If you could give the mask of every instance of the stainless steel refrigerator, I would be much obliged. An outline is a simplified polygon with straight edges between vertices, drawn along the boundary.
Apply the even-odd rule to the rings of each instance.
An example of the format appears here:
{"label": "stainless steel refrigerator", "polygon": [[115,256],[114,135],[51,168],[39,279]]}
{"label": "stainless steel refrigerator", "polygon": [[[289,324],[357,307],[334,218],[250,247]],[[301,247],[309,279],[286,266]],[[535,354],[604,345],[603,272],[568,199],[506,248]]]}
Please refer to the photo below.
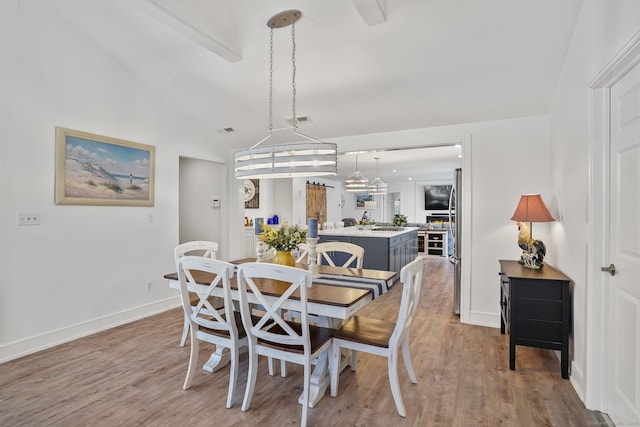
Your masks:
{"label": "stainless steel refrigerator", "polygon": [[462,217],[461,213],[463,208],[462,203],[461,191],[462,187],[462,168],[455,169],[454,183],[450,194],[449,207],[449,220],[453,243],[453,253],[449,253],[449,260],[454,266],[454,281],[453,285],[454,291],[454,312],[460,315],[460,300],[461,278],[461,264],[462,260],[461,256],[462,226],[461,228]]}

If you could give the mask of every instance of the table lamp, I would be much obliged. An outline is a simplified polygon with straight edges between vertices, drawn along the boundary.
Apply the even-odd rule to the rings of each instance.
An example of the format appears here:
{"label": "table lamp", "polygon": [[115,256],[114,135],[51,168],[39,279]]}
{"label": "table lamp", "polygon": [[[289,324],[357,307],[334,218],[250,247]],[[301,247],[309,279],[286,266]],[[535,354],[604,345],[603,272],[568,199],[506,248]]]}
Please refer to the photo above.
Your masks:
{"label": "table lamp", "polygon": [[[526,194],[521,196],[520,200],[511,219],[518,222],[519,231],[518,240],[518,246],[524,250],[520,261],[525,267],[532,268],[540,268],[543,264],[543,260],[546,253],[546,247],[542,241],[533,239],[531,235],[532,225],[533,222],[550,222],[555,221],[548,210],[543,200],[539,194]],[[526,226],[525,222],[529,222],[529,227]]]}

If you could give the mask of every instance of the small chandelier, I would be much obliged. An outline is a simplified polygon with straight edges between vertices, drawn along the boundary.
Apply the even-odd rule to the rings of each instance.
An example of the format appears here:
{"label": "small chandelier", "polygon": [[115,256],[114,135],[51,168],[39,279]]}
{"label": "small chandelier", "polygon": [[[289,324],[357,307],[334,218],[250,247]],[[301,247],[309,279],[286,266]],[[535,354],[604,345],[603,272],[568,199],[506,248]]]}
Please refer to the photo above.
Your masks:
{"label": "small chandelier", "polygon": [[358,156],[356,152],[356,157],[355,170],[345,181],[345,190],[351,192],[366,192],[368,188],[369,180],[360,174],[360,172],[358,169]]}
{"label": "small chandelier", "polygon": [[373,195],[383,195],[387,194],[387,184],[382,181],[379,177],[379,170],[378,165],[379,157],[376,157],[376,169],[377,177],[369,183],[368,190],[368,194]]}
{"label": "small chandelier", "polygon": [[[303,134],[297,131],[295,74],[296,70],[295,59],[295,22],[303,15],[297,10],[289,10],[277,14],[270,18],[266,25],[270,28],[270,75],[269,98],[269,120],[268,135],[249,149],[240,151],[235,154],[235,177],[239,179],[249,179],[318,176],[337,175],[337,145],[333,143],[327,143]],[[292,111],[292,126],[273,130],[272,119],[273,89],[273,29],[283,27],[291,25],[292,45]],[[292,130],[294,134],[303,138],[310,142],[257,147],[261,144],[271,138],[273,131]]]}

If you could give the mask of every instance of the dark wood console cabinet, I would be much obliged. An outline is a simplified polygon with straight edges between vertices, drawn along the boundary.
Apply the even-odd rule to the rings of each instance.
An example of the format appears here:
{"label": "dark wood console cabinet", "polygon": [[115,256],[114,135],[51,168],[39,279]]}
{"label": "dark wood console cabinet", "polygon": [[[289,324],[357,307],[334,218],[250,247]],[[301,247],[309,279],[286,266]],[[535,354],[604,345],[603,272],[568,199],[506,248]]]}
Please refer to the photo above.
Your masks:
{"label": "dark wood console cabinet", "polygon": [[571,327],[571,279],[546,263],[540,270],[525,268],[516,261],[500,260],[500,293],[501,315],[501,333],[509,333],[509,368],[515,370],[516,345],[521,345],[561,351],[561,372],[564,379],[569,379],[569,334]]}

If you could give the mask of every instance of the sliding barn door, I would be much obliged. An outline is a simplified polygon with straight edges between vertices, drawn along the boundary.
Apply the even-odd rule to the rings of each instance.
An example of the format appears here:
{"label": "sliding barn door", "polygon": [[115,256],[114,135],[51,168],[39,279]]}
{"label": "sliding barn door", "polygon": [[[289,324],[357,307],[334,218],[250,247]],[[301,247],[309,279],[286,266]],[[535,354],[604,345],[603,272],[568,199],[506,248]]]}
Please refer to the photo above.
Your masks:
{"label": "sliding barn door", "polygon": [[326,187],[312,184],[306,184],[306,218],[317,218],[319,223],[322,224],[326,221],[326,203],[327,199],[326,192]]}

